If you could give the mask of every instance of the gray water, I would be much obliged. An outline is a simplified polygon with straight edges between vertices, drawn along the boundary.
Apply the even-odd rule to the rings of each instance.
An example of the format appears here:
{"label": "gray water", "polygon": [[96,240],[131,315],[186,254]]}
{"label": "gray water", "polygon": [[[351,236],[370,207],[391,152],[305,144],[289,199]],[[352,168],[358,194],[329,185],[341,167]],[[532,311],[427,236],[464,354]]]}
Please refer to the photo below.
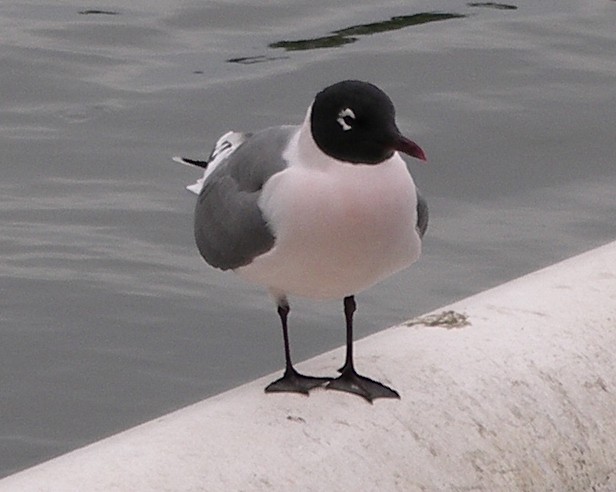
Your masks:
{"label": "gray water", "polygon": [[[42,0],[1,6],[0,17],[0,477],[283,367],[282,343],[275,311],[262,290],[204,265],[192,241],[193,196],[182,188],[199,174],[170,161],[171,155],[204,156],[221,132],[300,122],[316,91],[345,77],[369,80],[381,86],[395,101],[400,128],[428,152],[429,164],[408,163],[431,208],[431,222],[420,263],[358,296],[357,333],[360,337],[594,247],[616,239],[616,1],[518,1],[513,5],[437,1],[325,2],[174,2],[167,0],[112,3],[87,10],[81,2]],[[344,332],[340,303],[321,303],[294,301],[290,331],[296,361],[343,344]]]}

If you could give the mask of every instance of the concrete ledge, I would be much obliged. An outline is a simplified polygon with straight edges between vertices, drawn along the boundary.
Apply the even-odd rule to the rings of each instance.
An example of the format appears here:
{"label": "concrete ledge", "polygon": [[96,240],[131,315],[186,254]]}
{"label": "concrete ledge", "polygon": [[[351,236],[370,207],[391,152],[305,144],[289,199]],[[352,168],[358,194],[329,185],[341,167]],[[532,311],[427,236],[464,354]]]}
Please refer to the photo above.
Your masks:
{"label": "concrete ledge", "polygon": [[[468,326],[455,316],[426,319],[432,326],[417,324],[396,326],[359,342],[356,348],[358,369],[400,390],[402,401],[376,401],[373,406],[351,395],[319,390],[306,397],[295,395],[264,395],[263,388],[272,375],[183,409],[1,480],[0,491],[118,491],[357,490],[367,491],[462,490],[616,490],[616,242],[443,308],[467,316]],[[309,373],[332,374],[343,359],[342,348],[299,365]]]}

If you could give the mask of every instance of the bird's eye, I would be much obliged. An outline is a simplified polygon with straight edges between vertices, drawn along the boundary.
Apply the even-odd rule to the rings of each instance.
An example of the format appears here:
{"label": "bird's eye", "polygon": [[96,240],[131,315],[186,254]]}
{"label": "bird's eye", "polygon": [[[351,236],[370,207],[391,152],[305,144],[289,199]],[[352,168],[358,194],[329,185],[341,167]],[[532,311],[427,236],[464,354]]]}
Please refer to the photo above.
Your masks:
{"label": "bird's eye", "polygon": [[353,111],[349,108],[345,108],[339,112],[338,116],[337,121],[340,125],[343,131],[351,130],[355,119],[355,115]]}

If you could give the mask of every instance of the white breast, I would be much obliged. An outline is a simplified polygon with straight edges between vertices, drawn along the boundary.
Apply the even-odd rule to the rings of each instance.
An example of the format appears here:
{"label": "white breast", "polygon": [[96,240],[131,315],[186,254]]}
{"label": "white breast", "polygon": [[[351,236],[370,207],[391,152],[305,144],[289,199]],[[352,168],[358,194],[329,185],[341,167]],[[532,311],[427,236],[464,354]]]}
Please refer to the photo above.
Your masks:
{"label": "white breast", "polygon": [[308,166],[300,164],[296,157],[290,162],[298,162],[271,178],[265,185],[259,204],[277,240],[273,249],[257,258],[250,264],[237,270],[243,277],[261,284],[279,294],[295,295],[317,299],[333,299],[355,294],[414,262],[420,255],[421,241],[416,231],[416,192],[414,183],[403,160],[396,153],[392,158],[378,165],[358,165],[340,162],[326,157],[319,160],[311,159]]}

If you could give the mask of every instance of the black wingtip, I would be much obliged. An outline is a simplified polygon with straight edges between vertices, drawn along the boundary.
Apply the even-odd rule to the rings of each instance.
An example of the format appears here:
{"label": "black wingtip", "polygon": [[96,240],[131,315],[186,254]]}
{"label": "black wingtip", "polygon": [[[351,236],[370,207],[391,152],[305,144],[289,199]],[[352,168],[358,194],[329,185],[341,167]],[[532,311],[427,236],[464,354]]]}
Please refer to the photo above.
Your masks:
{"label": "black wingtip", "polygon": [[173,160],[180,163],[187,165],[199,167],[205,169],[206,169],[209,163],[208,161],[198,160],[181,157],[173,157]]}

